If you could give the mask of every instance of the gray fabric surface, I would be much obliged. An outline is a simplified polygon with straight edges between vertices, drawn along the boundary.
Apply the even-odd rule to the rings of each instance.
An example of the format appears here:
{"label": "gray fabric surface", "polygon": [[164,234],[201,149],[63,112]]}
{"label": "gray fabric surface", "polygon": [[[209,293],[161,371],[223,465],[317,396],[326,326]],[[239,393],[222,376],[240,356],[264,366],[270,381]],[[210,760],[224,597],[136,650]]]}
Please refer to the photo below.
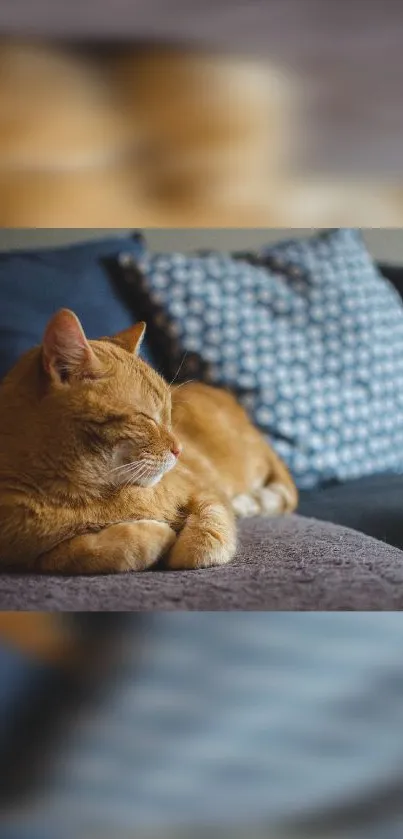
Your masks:
{"label": "gray fabric surface", "polygon": [[398,549],[349,529],[324,522],[293,515],[272,520],[256,518],[243,521],[241,525],[238,554],[233,563],[227,566],[207,570],[175,572],[163,571],[92,577],[67,577],[0,574],[0,609],[19,610],[109,611],[130,610],[382,610],[403,609],[403,553]]}
{"label": "gray fabric surface", "polygon": [[187,41],[272,57],[286,68],[290,67],[307,91],[310,101],[306,123],[311,145],[306,157],[314,169],[327,168],[390,174],[403,171],[401,149],[403,135],[402,76],[403,4],[393,0],[340,0],[336,3],[318,0],[179,0],[70,0],[15,0],[0,4],[0,33],[94,39]]}

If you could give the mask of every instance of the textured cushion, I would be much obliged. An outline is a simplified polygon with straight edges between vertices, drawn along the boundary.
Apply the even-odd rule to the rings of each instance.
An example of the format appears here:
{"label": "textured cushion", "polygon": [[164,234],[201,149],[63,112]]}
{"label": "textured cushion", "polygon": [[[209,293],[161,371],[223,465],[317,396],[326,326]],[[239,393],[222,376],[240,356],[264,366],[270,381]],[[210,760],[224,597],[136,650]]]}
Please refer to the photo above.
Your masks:
{"label": "textured cushion", "polygon": [[386,610],[403,609],[403,572],[402,551],[347,528],[294,515],[272,519],[253,518],[241,521],[237,557],[229,565],[210,569],[179,571],[158,570],[141,573],[88,576],[62,576],[0,573],[0,610],[94,611],[221,610]]}
{"label": "textured cushion", "polygon": [[318,487],[300,492],[298,511],[300,515],[307,516],[352,528],[403,550],[403,519],[402,515],[403,475],[387,473],[364,477],[342,483],[335,483],[325,487]]}
{"label": "textured cushion", "polygon": [[400,296],[376,268],[357,230],[344,229],[324,232],[310,239],[284,242],[261,251],[252,259],[222,255],[147,254],[139,266],[142,276],[142,294],[138,298],[138,273],[129,267],[124,272],[128,285],[133,281],[143,316],[154,320],[150,338],[166,356],[166,375],[173,378],[181,364],[178,380],[195,378],[232,389],[249,412],[252,419],[271,439],[279,454],[288,462],[300,488],[382,472],[403,470],[403,308]]}
{"label": "textured cushion", "polygon": [[73,309],[80,318],[90,338],[100,337],[128,327],[136,318],[136,311],[130,308],[114,281],[114,264],[121,248],[139,258],[143,250],[143,242],[140,235],[118,237],[71,246],[48,249],[0,253],[0,378],[6,373],[20,355],[34,345],[40,343],[44,329],[49,318],[58,308],[65,307]]}

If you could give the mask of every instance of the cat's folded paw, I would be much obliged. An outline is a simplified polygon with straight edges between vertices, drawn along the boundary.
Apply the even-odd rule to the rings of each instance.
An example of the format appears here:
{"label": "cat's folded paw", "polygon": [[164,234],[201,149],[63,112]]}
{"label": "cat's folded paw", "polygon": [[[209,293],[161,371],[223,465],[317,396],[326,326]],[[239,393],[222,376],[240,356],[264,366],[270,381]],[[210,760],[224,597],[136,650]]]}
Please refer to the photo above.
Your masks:
{"label": "cat's folded paw", "polygon": [[286,512],[290,509],[291,498],[288,493],[288,489],[285,485],[278,483],[273,483],[256,491],[254,495],[260,507],[260,514],[266,516],[273,516],[280,515]]}
{"label": "cat's folded paw", "polygon": [[261,515],[266,516],[274,516],[293,511],[296,507],[297,503],[297,492],[287,485],[279,482],[274,482],[269,485],[260,488],[249,494],[242,494],[235,497],[232,501],[232,506],[235,513],[238,518],[244,518]]}
{"label": "cat's folded paw", "polygon": [[83,574],[106,573],[116,573],[146,570],[152,566],[169,551],[176,539],[176,534],[168,524],[153,520],[120,521],[95,533],[83,534],[61,543],[52,550],[39,558],[37,568],[42,572]]}
{"label": "cat's folded paw", "polygon": [[190,516],[188,521],[176,540],[167,558],[166,565],[171,569],[199,569],[222,565],[230,562],[235,553],[236,544],[232,534],[226,536],[212,529],[198,528],[197,519]]}
{"label": "cat's folded paw", "polygon": [[251,494],[245,494],[247,493],[238,495],[232,499],[232,507],[235,513],[238,518],[245,518],[255,516],[261,514],[261,505],[258,500]]}
{"label": "cat's folded paw", "polygon": [[260,489],[258,492],[263,508],[267,514],[271,513],[274,495],[280,500],[280,513],[292,512],[296,508],[298,501],[298,494],[296,489],[291,483],[290,485],[279,482],[274,482]]}
{"label": "cat's folded paw", "polygon": [[127,528],[127,550],[128,570],[145,570],[153,565],[170,550],[176,540],[176,534],[168,524],[153,520],[141,520],[137,521],[124,523],[120,526]]}

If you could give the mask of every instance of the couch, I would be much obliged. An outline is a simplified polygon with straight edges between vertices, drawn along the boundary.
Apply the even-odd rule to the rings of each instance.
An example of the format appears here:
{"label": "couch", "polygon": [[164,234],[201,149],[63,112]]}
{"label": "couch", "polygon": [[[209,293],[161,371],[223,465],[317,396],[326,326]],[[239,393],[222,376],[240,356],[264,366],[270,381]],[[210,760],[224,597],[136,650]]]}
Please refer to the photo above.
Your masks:
{"label": "couch", "polygon": [[[61,610],[65,611],[174,610],[178,609],[199,610],[386,610],[403,608],[403,520],[401,510],[403,475],[387,474],[332,484],[324,488],[301,491],[298,514],[273,519],[253,518],[240,523],[238,553],[230,566],[206,570],[171,572],[160,570],[139,574],[93,577],[63,577],[1,572],[0,577],[0,610]],[[403,272],[397,267],[381,265],[381,270],[403,295]],[[122,317],[121,310],[109,316]]]}

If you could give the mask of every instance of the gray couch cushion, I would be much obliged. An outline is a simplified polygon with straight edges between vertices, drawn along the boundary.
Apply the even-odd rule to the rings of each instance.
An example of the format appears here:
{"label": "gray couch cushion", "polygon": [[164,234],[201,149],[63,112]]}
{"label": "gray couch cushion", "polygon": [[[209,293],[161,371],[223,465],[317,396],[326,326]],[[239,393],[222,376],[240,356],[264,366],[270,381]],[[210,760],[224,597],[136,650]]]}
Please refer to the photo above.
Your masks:
{"label": "gray couch cushion", "polygon": [[402,515],[403,475],[384,474],[367,477],[300,493],[298,512],[302,515],[330,522],[352,528],[403,550],[403,519]]}
{"label": "gray couch cushion", "polygon": [[134,610],[380,610],[403,609],[403,553],[399,550],[355,531],[337,525],[294,515],[271,520],[256,518],[243,521],[240,528],[239,548],[236,559],[228,566],[206,570],[177,572],[157,571],[139,574],[86,577],[67,577],[0,574],[0,609],[31,610],[87,610],[91,611]]}

